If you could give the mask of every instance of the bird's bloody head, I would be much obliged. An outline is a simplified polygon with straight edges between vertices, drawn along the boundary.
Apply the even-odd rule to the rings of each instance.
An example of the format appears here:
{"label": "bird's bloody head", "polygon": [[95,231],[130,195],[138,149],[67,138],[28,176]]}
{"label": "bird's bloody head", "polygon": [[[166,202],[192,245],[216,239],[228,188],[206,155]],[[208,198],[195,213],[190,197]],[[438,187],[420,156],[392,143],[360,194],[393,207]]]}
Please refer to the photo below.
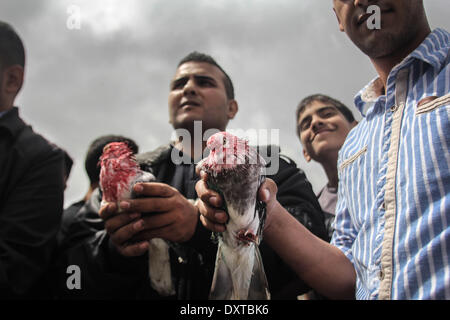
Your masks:
{"label": "bird's bloody head", "polygon": [[140,171],[139,165],[136,161],[133,153],[129,147],[125,142],[113,142],[108,144],[104,147],[102,156],[100,158],[100,164],[101,168],[100,175],[100,184],[103,194],[103,200],[110,202],[116,202],[130,194],[131,190],[131,183]]}
{"label": "bird's bloody head", "polygon": [[256,150],[250,147],[247,140],[241,139],[227,132],[219,132],[210,137],[207,142],[207,146],[210,150],[210,154],[205,160],[203,164],[204,168],[208,171],[211,171],[217,173],[225,169],[233,169],[242,164],[256,164],[259,160]]}

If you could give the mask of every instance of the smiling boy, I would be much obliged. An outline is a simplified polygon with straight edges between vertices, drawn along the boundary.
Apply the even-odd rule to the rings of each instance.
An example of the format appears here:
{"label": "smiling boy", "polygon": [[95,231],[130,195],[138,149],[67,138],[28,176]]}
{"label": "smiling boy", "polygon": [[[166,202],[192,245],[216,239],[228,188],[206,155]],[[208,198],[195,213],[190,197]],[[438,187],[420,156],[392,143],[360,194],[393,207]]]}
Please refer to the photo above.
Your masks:
{"label": "smiling boy", "polygon": [[330,239],[333,231],[332,225],[335,215],[335,210],[337,201],[338,173],[337,167],[338,153],[344,143],[348,133],[357,123],[354,118],[352,112],[343,104],[339,101],[323,94],[315,94],[304,98],[299,104],[296,111],[297,127],[297,134],[303,147],[303,154],[306,161],[309,162],[313,160],[321,164],[327,176],[328,180],[327,184],[321,189],[317,195],[319,203],[324,211],[326,225]]}

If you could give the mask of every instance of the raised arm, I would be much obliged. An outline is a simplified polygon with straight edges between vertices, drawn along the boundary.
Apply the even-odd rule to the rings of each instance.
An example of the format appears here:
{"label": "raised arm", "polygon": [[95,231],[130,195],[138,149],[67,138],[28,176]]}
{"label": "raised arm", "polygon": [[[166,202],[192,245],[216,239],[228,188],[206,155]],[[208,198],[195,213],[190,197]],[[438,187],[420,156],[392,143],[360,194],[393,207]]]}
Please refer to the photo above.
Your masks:
{"label": "raised arm", "polygon": [[[267,218],[264,231],[264,240],[297,274],[300,278],[317,291],[327,297],[335,299],[353,299],[356,280],[356,275],[352,264],[342,251],[313,234],[282,207],[276,198],[277,186],[271,179],[267,179],[265,183],[259,188],[259,198],[267,204]],[[202,178],[197,184],[196,189],[200,199],[198,203],[202,223],[208,228],[219,232],[225,230],[227,217],[224,212],[216,209],[222,200],[218,194],[207,188],[206,177],[203,173]]]}

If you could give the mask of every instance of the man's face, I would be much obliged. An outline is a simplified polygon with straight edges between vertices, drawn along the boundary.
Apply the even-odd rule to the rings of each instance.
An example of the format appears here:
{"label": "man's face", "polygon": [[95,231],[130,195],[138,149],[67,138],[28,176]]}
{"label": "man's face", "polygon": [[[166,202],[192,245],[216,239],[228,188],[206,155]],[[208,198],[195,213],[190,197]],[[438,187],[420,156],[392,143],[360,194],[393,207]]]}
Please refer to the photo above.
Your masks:
{"label": "man's face", "polygon": [[300,115],[297,124],[301,142],[303,146],[303,151],[306,161],[313,159],[321,163],[326,159],[330,158],[332,155],[336,156],[343,144],[349,131],[356,125],[356,122],[350,123],[337,108],[332,105],[318,101],[314,101],[307,106]]}
{"label": "man's face", "polygon": [[215,66],[208,63],[198,62],[188,62],[183,64],[178,68],[170,86],[170,91],[168,101],[170,122],[175,129],[182,128],[189,129],[193,128],[193,121],[202,121],[202,130],[213,129],[225,130],[229,119],[232,119],[237,111],[237,105],[235,101],[227,98],[224,82],[224,75],[221,70]]}
{"label": "man's face", "polygon": [[0,111],[4,111],[12,108],[15,98],[20,90],[23,84],[24,70],[22,66],[18,65],[14,65],[6,67],[1,68],[1,60],[0,62]]}
{"label": "man's face", "polygon": [[[422,0],[375,0],[371,1],[367,0],[333,0],[334,8],[339,24],[340,30],[345,32],[355,45],[367,55],[371,58],[379,58],[393,54],[398,50],[404,47],[413,40],[423,26],[419,21],[423,21],[422,17],[424,13]],[[381,29],[370,29],[367,25],[367,20],[373,13],[366,14],[367,8],[371,5],[377,5],[381,11]]]}

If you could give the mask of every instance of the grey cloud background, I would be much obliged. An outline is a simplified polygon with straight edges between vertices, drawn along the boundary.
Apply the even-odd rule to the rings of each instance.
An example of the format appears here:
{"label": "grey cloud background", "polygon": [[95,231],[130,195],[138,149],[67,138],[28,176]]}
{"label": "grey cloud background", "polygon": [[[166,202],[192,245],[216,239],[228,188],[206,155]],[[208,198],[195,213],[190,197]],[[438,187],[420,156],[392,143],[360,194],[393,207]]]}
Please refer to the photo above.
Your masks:
{"label": "grey cloud background", "polygon": [[[304,170],[317,192],[326,182],[326,177],[318,163],[305,163],[295,131],[295,108],[300,99],[312,93],[322,92],[339,99],[353,108],[356,117],[361,118],[353,106],[353,96],[376,74],[369,61],[339,30],[329,0],[266,0],[148,0],[101,0],[3,0],[0,4],[0,19],[13,24],[25,43],[27,54],[26,82],[16,102],[24,119],[38,132],[68,151],[75,161],[66,192],[65,206],[82,197],[87,189],[88,180],[84,170],[84,156],[91,141],[100,135],[112,133],[125,135],[134,139],[143,151],[151,150],[168,141],[172,131],[168,122],[167,99],[169,82],[175,71],[178,61],[189,52],[196,50],[211,54],[231,76],[236,88],[236,95],[240,108],[238,115],[230,124],[229,129],[280,129],[280,144],[283,152],[297,162],[298,166]],[[433,28],[440,27],[450,30],[448,0],[425,0],[429,20]],[[82,15],[81,30],[69,30],[66,25],[69,5],[79,6]]]}

